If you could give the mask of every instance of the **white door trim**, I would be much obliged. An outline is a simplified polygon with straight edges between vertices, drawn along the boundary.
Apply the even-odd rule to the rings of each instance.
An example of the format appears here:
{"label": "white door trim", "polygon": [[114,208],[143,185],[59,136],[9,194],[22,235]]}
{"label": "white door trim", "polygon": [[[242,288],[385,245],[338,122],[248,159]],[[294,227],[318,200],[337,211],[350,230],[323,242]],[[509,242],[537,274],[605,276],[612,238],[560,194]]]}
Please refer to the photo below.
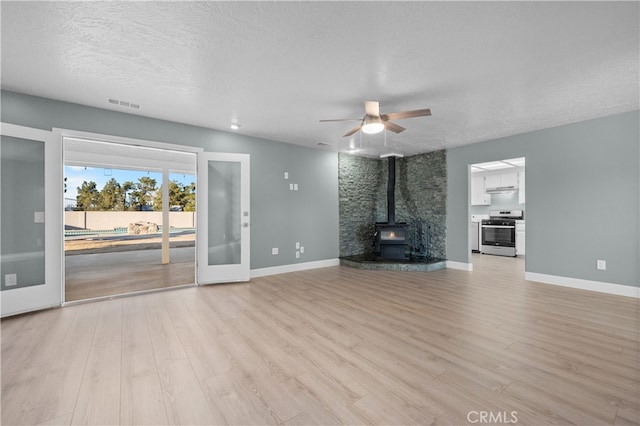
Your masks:
{"label": "white door trim", "polygon": [[59,138],[67,137],[77,139],[85,139],[94,142],[101,142],[116,143],[151,148],[156,148],[166,150],[179,151],[193,153],[205,152],[203,148],[189,146],[148,140],[125,137],[108,135],[61,128],[53,128],[53,132],[61,137]]}
{"label": "white door trim", "polygon": [[[103,143],[119,144],[136,147],[151,148],[169,151],[173,151],[189,153],[196,155],[195,161],[197,164],[197,157],[199,153],[204,152],[203,148],[133,138],[117,136],[60,128],[53,128],[53,133],[56,139],[60,141],[61,147],[61,152],[64,153],[64,147],[63,142],[65,138],[80,140],[85,140],[90,143],[94,143],[98,142]],[[61,283],[61,296],[62,306],[69,304],[74,304],[79,301],[66,302],[64,293],[65,289],[65,268],[62,266],[60,275]],[[60,231],[62,243],[61,260],[61,264],[64,265],[64,218],[62,215],[61,222]],[[197,274],[197,254],[194,260],[194,274]],[[61,169],[64,170],[64,156],[61,154]],[[197,182],[197,166],[194,173]],[[160,170],[164,173],[164,169],[158,168]],[[196,246],[197,244],[197,233],[196,235]],[[133,293],[118,296],[125,296]],[[196,219],[198,214],[196,210]],[[109,298],[114,296],[107,296]],[[78,302],[84,302],[84,300]]]}
{"label": "white door trim", "polygon": [[45,263],[45,284],[2,291],[0,295],[1,316],[13,315],[43,309],[60,306],[62,302],[62,284],[63,242],[61,230],[63,226],[63,189],[62,152],[61,139],[54,136],[54,132],[7,123],[1,123],[1,133],[7,136],[44,142],[44,167],[45,225],[44,249]]}
{"label": "white door trim", "polygon": [[[196,233],[197,271],[196,280],[199,285],[206,284],[237,282],[249,281],[251,277],[250,264],[250,154],[205,152],[198,155],[198,170],[197,207],[197,229]],[[242,217],[238,218],[240,223],[241,259],[239,264],[209,265],[209,232],[208,165],[210,161],[239,163],[241,167],[240,213]]]}

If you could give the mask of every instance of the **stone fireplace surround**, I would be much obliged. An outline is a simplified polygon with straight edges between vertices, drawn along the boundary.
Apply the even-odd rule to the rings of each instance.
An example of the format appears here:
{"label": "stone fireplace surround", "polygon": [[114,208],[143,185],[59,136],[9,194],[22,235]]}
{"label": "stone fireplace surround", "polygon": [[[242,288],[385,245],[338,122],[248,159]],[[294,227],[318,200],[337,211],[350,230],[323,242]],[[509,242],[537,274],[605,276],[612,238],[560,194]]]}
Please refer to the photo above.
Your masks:
{"label": "stone fireplace surround", "polygon": [[[342,260],[355,259],[367,259],[375,256],[372,236],[375,231],[375,223],[387,222],[387,189],[388,171],[386,159],[367,158],[339,153],[339,174],[340,256]],[[426,224],[427,240],[428,247],[422,249],[429,259],[443,262],[446,257],[446,192],[447,188],[446,165],[446,151],[441,150],[418,155],[396,159],[396,222],[400,222]],[[397,262],[387,261],[370,269],[415,270],[409,265],[392,265]]]}

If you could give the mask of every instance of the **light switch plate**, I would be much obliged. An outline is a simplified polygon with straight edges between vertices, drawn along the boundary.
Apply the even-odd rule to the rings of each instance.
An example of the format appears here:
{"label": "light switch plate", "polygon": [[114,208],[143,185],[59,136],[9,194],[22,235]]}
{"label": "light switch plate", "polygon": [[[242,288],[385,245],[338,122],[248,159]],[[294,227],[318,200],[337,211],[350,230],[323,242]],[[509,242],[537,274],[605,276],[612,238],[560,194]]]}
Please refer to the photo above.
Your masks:
{"label": "light switch plate", "polygon": [[272,255],[278,255],[279,253],[279,249],[277,248],[272,248]]}
{"label": "light switch plate", "polygon": [[6,287],[15,286],[17,285],[17,274],[6,274],[5,277],[5,285]]}
{"label": "light switch plate", "polygon": [[597,260],[597,269],[600,270],[606,270],[606,260]]}
{"label": "light switch plate", "polygon": [[289,179],[289,175],[288,172],[284,172],[284,179]]}
{"label": "light switch plate", "polygon": [[296,183],[294,184],[293,185],[293,189],[294,191],[298,191],[298,184]]}
{"label": "light switch plate", "polygon": [[43,212],[34,212],[34,223],[44,223],[45,221],[45,213]]}
{"label": "light switch plate", "polygon": [[304,251],[304,246],[303,246],[301,247],[300,248],[300,253],[302,253],[303,255]]}

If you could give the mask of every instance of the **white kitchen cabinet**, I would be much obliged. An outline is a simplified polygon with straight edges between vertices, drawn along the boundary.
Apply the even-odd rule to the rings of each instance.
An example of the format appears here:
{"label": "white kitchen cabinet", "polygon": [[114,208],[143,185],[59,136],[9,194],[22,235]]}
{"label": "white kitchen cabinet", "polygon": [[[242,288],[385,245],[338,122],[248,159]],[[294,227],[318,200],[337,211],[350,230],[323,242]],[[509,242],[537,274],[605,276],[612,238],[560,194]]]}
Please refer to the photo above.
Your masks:
{"label": "white kitchen cabinet", "polygon": [[516,236],[515,240],[516,244],[516,256],[525,256],[525,221],[516,221]]}
{"label": "white kitchen cabinet", "polygon": [[518,196],[520,205],[521,204],[525,204],[525,174],[524,170],[518,173],[519,187],[518,192],[519,190]]}
{"label": "white kitchen cabinet", "polygon": [[485,176],[485,188],[493,188],[501,186],[501,175],[499,174],[491,174]]}
{"label": "white kitchen cabinet", "polygon": [[511,186],[518,187],[518,174],[514,172],[509,173],[491,174],[485,176],[485,188],[495,188],[500,187]]}
{"label": "white kitchen cabinet", "polygon": [[491,205],[491,196],[485,192],[485,176],[472,176],[471,181],[471,205]]}
{"label": "white kitchen cabinet", "polygon": [[512,186],[517,187],[518,185],[518,174],[514,172],[510,172],[512,173],[504,173],[500,175],[501,177],[501,186]]}

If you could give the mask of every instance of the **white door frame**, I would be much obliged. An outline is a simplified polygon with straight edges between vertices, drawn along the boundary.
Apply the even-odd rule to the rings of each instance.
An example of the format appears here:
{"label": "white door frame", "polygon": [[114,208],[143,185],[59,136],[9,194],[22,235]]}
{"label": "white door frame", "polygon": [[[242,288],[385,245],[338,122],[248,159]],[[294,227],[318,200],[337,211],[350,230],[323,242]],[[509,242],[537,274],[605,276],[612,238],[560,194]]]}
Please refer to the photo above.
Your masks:
{"label": "white door frame", "polygon": [[[55,137],[53,132],[6,123],[2,123],[0,131],[2,135],[44,142],[44,152],[45,226],[44,248],[45,266],[45,284],[7,290],[0,292],[1,317],[42,309],[60,306],[62,301],[62,235],[60,231],[63,220],[63,193],[62,152],[61,139]],[[37,253],[24,253],[23,256],[40,255]],[[31,215],[35,212],[24,212]]]}
{"label": "white door frame", "polygon": [[[197,219],[197,281],[199,285],[207,284],[250,281],[250,154],[244,154],[205,152],[198,155]],[[210,161],[240,163],[240,217],[236,218],[240,233],[240,262],[232,264],[209,265],[209,207],[208,170]]]}
{"label": "white door frame", "polygon": [[[196,155],[196,170],[195,174],[197,180],[197,158],[200,153],[204,152],[203,148],[147,140],[101,134],[67,129],[53,128],[54,132],[62,143],[65,138],[80,139],[84,139],[90,142],[98,142],[125,145],[139,147],[160,149],[164,150],[191,153]],[[62,266],[62,295],[63,305],[77,303],[76,301],[68,302],[64,302],[64,296],[65,268]],[[64,218],[62,218],[62,224],[60,227],[61,236],[64,232]],[[64,251],[61,252],[61,261],[64,266]],[[194,277],[197,272],[196,267],[196,259],[194,259]],[[168,253],[163,253],[163,261],[168,258]],[[62,167],[64,167],[64,158],[62,158]],[[167,194],[164,194],[164,198],[168,200]],[[166,170],[162,170],[164,176]],[[65,238],[62,238],[63,243]],[[196,211],[196,218],[198,213]]]}
{"label": "white door frame", "polygon": [[[0,292],[1,316],[11,315],[64,305],[64,228],[63,201],[64,195],[63,172],[64,168],[63,141],[65,137],[95,141],[187,152],[197,154],[198,169],[210,159],[218,161],[236,161],[242,157],[242,200],[243,221],[247,224],[242,233],[242,269],[223,266],[233,274],[222,273],[221,267],[198,267],[200,240],[206,245],[206,238],[199,238],[201,223],[206,225],[207,209],[200,210],[205,198],[207,183],[205,179],[203,188],[199,169],[196,174],[200,196],[197,195],[197,207],[196,216],[198,229],[196,235],[196,257],[195,268],[197,284],[220,282],[245,281],[250,280],[249,245],[249,155],[205,152],[203,148],[138,139],[65,129],[54,128],[51,132],[7,123],[1,123],[1,133],[8,136],[43,141],[45,145],[45,209],[46,213],[45,232],[45,285],[34,286]],[[216,278],[212,280],[205,277],[202,271],[215,269]]]}

